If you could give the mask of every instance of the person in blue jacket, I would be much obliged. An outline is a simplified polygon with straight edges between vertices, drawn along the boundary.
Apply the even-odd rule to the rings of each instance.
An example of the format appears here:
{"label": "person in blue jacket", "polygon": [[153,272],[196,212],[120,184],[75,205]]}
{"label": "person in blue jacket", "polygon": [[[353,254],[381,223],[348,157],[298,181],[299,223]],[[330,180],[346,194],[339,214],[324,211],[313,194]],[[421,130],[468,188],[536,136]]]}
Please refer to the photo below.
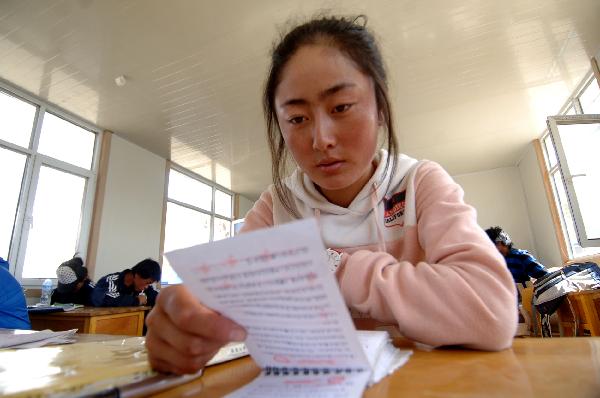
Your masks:
{"label": "person in blue jacket", "polygon": [[4,259],[0,257],[0,328],[11,329],[21,329],[30,330],[31,326],[28,314],[25,296],[22,288],[19,283],[9,271],[8,264]]}
{"label": "person in blue jacket", "polygon": [[155,282],[160,281],[161,275],[160,265],[155,261],[151,259],[145,259],[138,263],[133,268],[107,275],[98,280],[92,292],[92,305],[99,307],[109,307],[146,305],[153,306],[155,302],[158,292],[150,285]]}
{"label": "person in blue jacket", "polygon": [[495,244],[498,250],[505,258],[507,266],[513,277],[516,284],[521,284],[526,288],[526,282],[530,281],[530,278],[538,279],[549,273],[545,267],[532,255],[528,251],[515,248],[509,235],[499,226],[489,228],[485,231],[489,237]]}

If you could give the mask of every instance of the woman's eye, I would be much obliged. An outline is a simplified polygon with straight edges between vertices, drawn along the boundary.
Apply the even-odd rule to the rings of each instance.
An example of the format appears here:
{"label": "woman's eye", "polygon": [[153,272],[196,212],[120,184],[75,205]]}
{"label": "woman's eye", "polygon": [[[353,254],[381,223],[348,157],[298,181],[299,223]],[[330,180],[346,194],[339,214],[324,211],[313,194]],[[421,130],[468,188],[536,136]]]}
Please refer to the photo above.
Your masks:
{"label": "woman's eye", "polygon": [[299,124],[303,122],[306,118],[303,116],[295,116],[297,117],[293,117],[289,119],[288,118],[288,122],[292,124]]}
{"label": "woman's eye", "polygon": [[352,104],[340,104],[342,105],[338,105],[333,108],[333,113],[339,113],[344,112],[351,108]]}

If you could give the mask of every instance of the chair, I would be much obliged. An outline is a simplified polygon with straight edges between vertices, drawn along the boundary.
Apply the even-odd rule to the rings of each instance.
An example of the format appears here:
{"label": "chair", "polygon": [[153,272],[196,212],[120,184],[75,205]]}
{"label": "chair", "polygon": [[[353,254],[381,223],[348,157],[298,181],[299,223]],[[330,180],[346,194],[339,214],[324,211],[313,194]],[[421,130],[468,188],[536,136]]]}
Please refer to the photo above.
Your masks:
{"label": "chair", "polygon": [[521,308],[523,309],[527,316],[524,315],[527,324],[527,328],[533,336],[537,336],[540,329],[541,331],[541,320],[538,313],[533,305],[533,287],[529,282],[527,287],[523,288],[521,284],[517,284],[517,287],[521,296]]}

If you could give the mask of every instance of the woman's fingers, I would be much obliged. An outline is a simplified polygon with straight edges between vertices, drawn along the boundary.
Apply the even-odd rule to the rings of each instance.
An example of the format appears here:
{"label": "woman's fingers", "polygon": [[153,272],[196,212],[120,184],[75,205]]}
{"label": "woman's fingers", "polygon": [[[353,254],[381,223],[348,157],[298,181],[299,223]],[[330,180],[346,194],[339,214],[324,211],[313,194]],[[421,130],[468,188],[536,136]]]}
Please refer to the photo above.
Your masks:
{"label": "woman's fingers", "polygon": [[153,333],[149,330],[147,335],[146,344],[148,351],[148,358],[152,368],[161,372],[179,374],[194,373],[201,369],[216,353],[220,349],[218,345],[211,344],[212,349],[209,349],[208,344],[204,349],[202,354],[195,354],[181,352],[176,349],[170,344],[159,338],[150,334]]}
{"label": "woman's fingers", "polygon": [[245,339],[246,333],[242,327],[201,304],[183,285],[166,288],[159,294],[156,305],[148,316],[147,321],[148,331],[146,337],[146,345],[150,362],[153,368],[159,371],[179,374],[186,373],[194,373],[203,367],[216,353],[221,346],[230,341],[241,341]]}
{"label": "woman's fingers", "polygon": [[201,304],[191,293],[186,287],[181,285],[166,288],[158,297],[159,308],[170,318],[175,327],[191,334],[222,342],[223,343],[231,341],[241,341],[245,339],[246,333],[244,329],[236,323]]}

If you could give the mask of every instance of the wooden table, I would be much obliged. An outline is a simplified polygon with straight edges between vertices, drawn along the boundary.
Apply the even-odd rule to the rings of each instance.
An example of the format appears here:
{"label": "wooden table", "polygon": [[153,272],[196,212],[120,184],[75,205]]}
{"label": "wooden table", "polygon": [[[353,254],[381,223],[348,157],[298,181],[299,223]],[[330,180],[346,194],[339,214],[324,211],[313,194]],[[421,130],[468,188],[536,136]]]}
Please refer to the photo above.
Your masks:
{"label": "wooden table", "polygon": [[[568,397],[600,397],[600,338],[590,337],[586,338],[554,338],[550,339],[528,338],[515,338],[512,349],[499,352],[481,352],[462,349],[439,349],[428,352],[415,348],[411,343],[399,341],[397,345],[414,350],[414,354],[406,365],[365,392],[364,398],[397,397]],[[200,398],[221,397],[249,382],[258,375],[260,369],[247,357],[207,368],[200,379],[155,395],[161,398],[192,396]]]}
{"label": "wooden table", "polygon": [[118,335],[141,336],[143,331],[145,312],[152,308],[145,306],[139,306],[135,307],[85,307],[66,312],[40,313],[30,313],[29,315],[33,330],[39,330],[50,329],[55,331],[66,330],[77,328],[79,333],[102,334]]}
{"label": "wooden table", "polygon": [[596,289],[577,292],[569,293],[558,309],[557,312],[561,328],[561,333],[567,336],[581,336],[585,335],[600,336],[600,289]]}

